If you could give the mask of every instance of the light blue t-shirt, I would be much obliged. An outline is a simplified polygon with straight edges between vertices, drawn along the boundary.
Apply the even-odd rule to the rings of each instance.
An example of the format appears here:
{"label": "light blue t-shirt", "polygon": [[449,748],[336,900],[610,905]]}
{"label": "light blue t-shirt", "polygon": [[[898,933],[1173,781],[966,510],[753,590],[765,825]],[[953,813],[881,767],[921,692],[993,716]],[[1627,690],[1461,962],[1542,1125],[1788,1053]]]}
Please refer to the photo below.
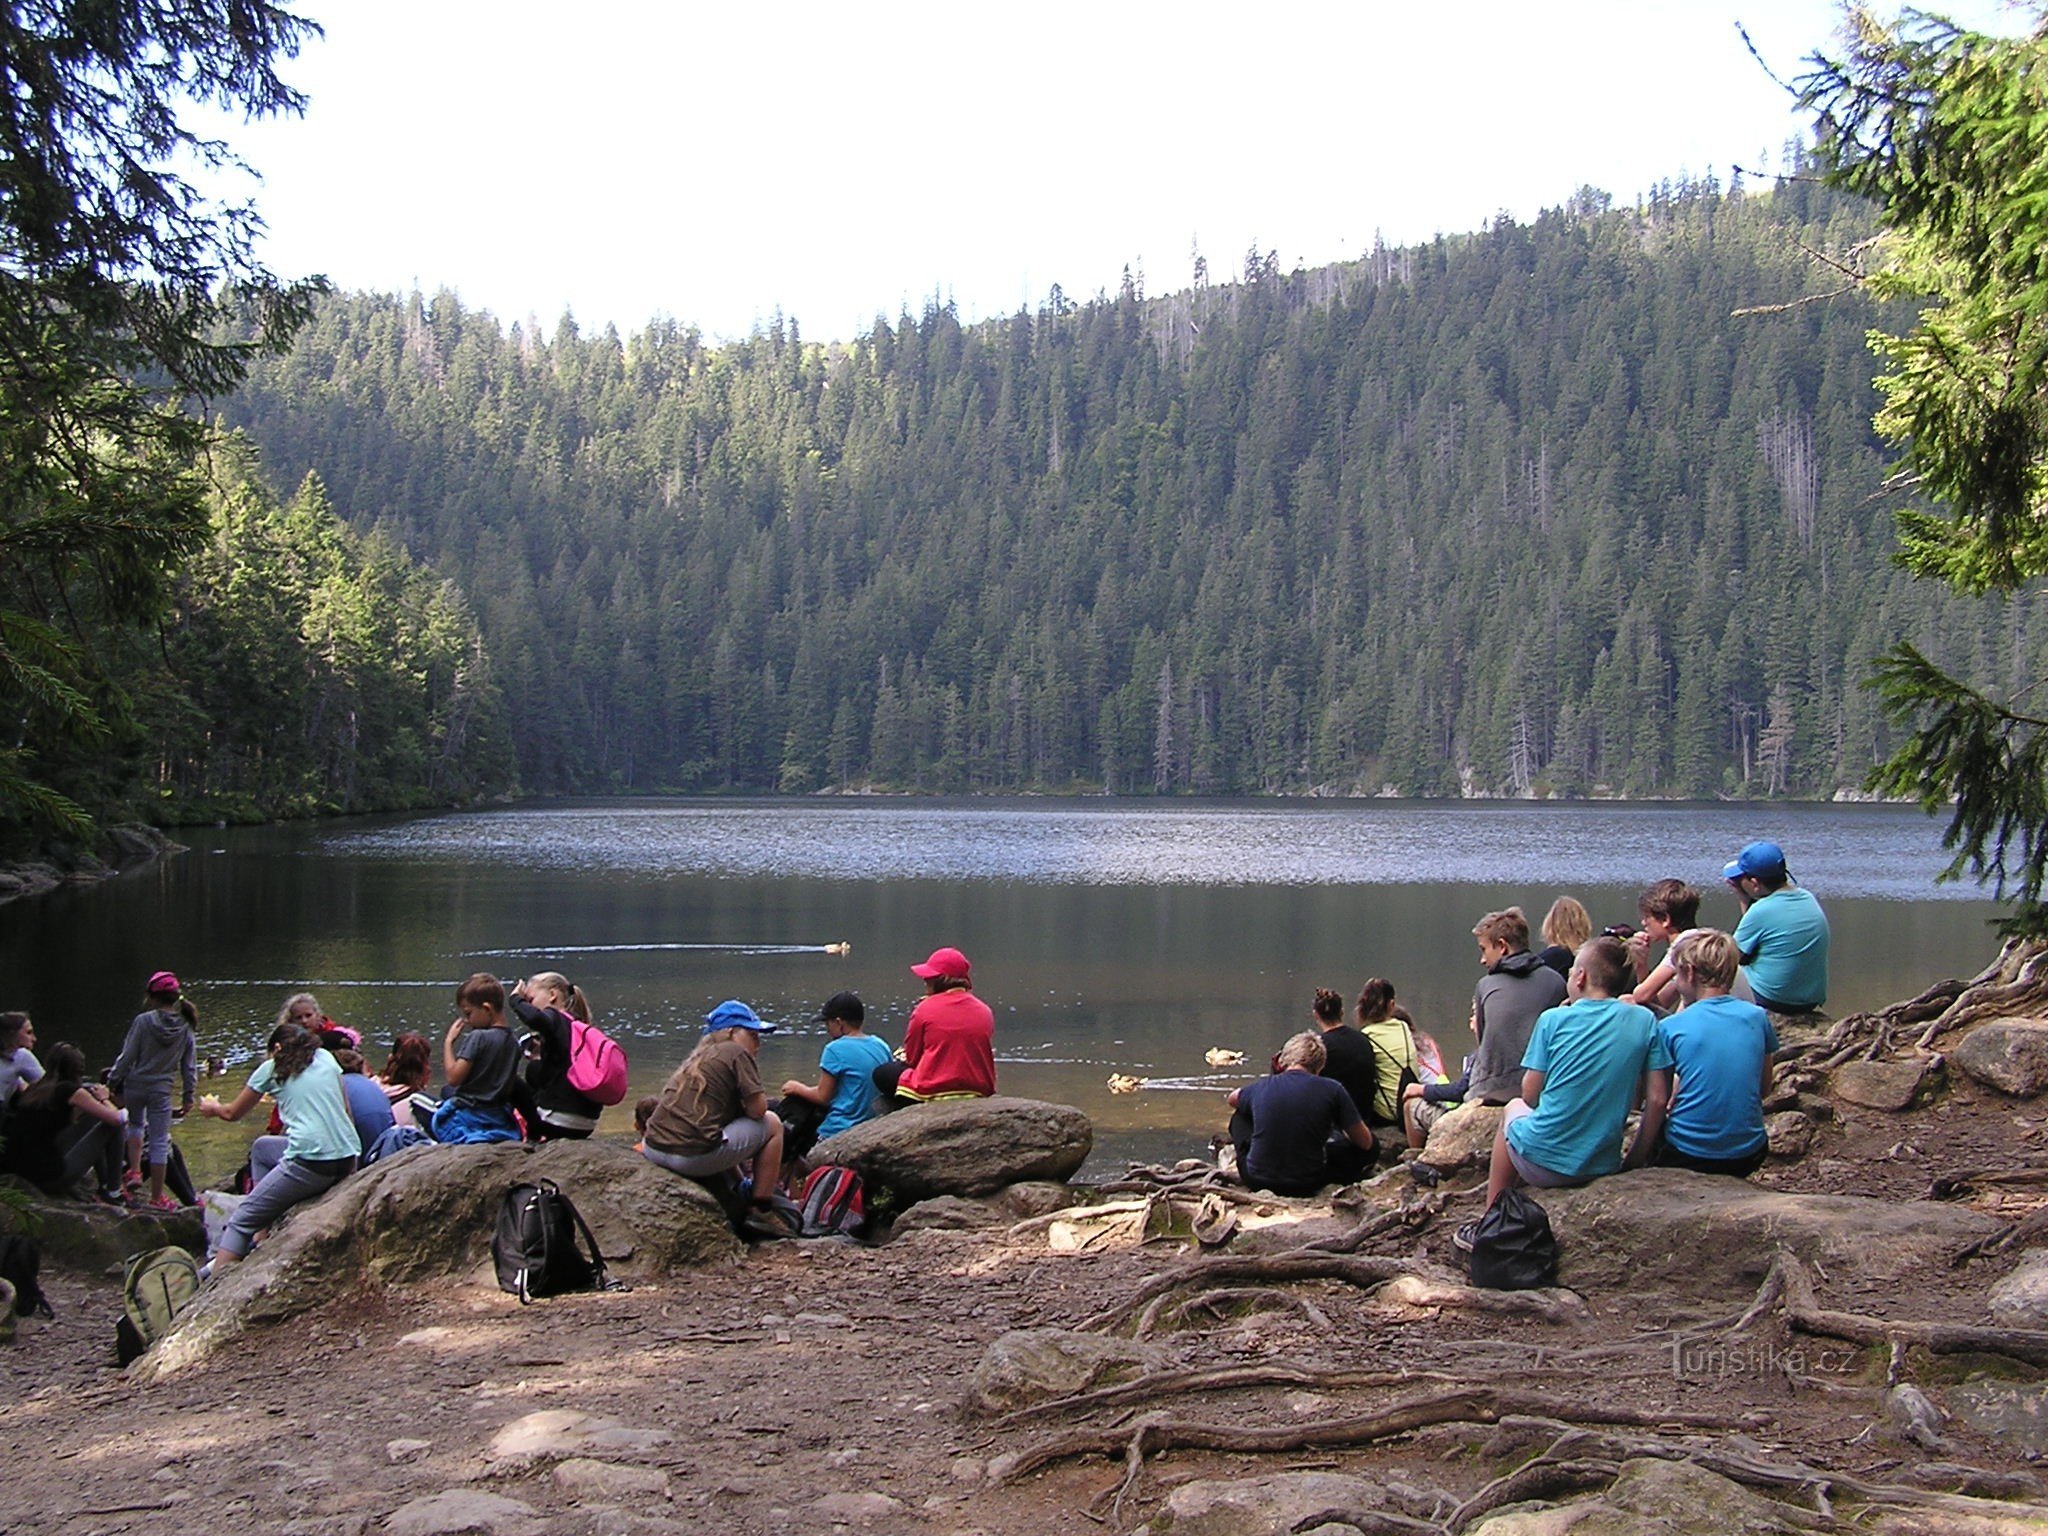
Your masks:
{"label": "light blue t-shirt", "polygon": [[1767,1140],[1761,1105],[1761,1075],[1765,1060],[1780,1044],[1767,1015],[1759,1006],[1728,996],[1702,998],[1659,1022],[1658,1029],[1675,1067],[1679,1083],[1664,1128],[1664,1136],[1677,1151],[1699,1159],[1733,1160],[1753,1155]]}
{"label": "light blue t-shirt", "polygon": [[1643,1072],[1670,1067],[1671,1057],[1658,1034],[1653,1013],[1626,1000],[1589,998],[1548,1010],[1538,1017],[1522,1062],[1524,1069],[1543,1072],[1546,1078],[1535,1110],[1507,1126],[1509,1145],[1524,1158],[1565,1178],[1594,1178],[1620,1171],[1622,1134]]}
{"label": "light blue t-shirt", "polygon": [[1789,885],[1752,903],[1740,920],[1733,937],[1752,990],[1760,1004],[1794,1010],[1817,1007],[1826,1001],[1830,936],[1828,921],[1817,900],[1803,887]]}
{"label": "light blue t-shirt", "polygon": [[274,1059],[266,1058],[249,1078],[247,1086],[254,1092],[273,1096],[286,1129],[286,1157],[314,1161],[359,1157],[361,1146],[355,1126],[347,1111],[339,1066],[332,1054],[324,1048],[316,1051],[310,1064],[294,1076],[281,1082],[276,1079]]}
{"label": "light blue t-shirt", "polygon": [[891,1049],[877,1037],[863,1033],[857,1036],[843,1036],[828,1043],[821,1056],[820,1069],[835,1078],[835,1094],[826,1115],[819,1125],[818,1138],[822,1141],[874,1116],[877,1104],[871,1076],[876,1068],[891,1059]]}

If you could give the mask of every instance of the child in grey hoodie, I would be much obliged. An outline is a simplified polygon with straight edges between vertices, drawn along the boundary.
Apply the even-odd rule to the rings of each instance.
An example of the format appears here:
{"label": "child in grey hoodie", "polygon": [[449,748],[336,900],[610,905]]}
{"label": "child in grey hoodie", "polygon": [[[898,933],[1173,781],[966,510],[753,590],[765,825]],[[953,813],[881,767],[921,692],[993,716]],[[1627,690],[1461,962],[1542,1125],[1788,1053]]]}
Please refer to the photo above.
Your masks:
{"label": "child in grey hoodie", "polygon": [[121,1051],[109,1073],[109,1083],[129,1112],[127,1184],[138,1188],[145,1147],[149,1169],[149,1208],[175,1210],[178,1203],[165,1194],[164,1183],[169,1154],[172,1116],[171,1089],[174,1078],[182,1083],[181,1116],[192,1107],[197,1082],[196,1009],[182,997],[179,981],[171,972],[158,971],[146,983],[147,1007],[132,1020]]}

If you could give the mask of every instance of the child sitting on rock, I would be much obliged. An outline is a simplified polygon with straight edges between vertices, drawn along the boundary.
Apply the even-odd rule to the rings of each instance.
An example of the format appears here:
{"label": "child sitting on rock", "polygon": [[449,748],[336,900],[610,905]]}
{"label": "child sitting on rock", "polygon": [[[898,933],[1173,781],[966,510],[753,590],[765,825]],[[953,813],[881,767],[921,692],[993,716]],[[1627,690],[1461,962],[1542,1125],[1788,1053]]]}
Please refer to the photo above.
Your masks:
{"label": "child sitting on rock", "polygon": [[741,1001],[727,1000],[707,1015],[703,1040],[669,1079],[647,1124],[641,1156],[657,1166],[709,1184],[718,1196],[730,1193],[713,1182],[752,1163],[751,1198],[740,1222],[743,1233],[762,1237],[795,1236],[801,1229],[800,1215],[792,1228],[788,1219],[795,1211],[778,1193],[784,1138],[782,1122],[769,1108],[756,1061],[762,1035],[775,1029]]}
{"label": "child sitting on rock", "polygon": [[[1577,1186],[1621,1170],[1622,1138],[1629,1111],[1642,1100],[1641,1129],[1627,1165],[1640,1166],[1655,1142],[1667,1103],[1671,1058],[1649,1010],[1624,999],[1633,968],[1620,941],[1602,936],[1581,947],[1567,982],[1569,1005],[1548,1009],[1538,1017],[1522,1059],[1521,1094],[1507,1105],[1491,1156],[1487,1197],[1489,1209],[1510,1187],[1525,1183],[1540,1189]],[[1454,1246],[1470,1253],[1478,1224],[1475,1219],[1454,1234]]]}
{"label": "child sitting on rock", "polygon": [[511,1097],[521,1056],[520,1043],[505,1023],[506,993],[499,979],[489,973],[476,973],[458,987],[458,1016],[443,1036],[443,1071],[447,1090],[425,1129],[436,1142],[460,1144],[521,1140],[521,1132],[512,1112]]}
{"label": "child sitting on rock", "polygon": [[865,1032],[865,1007],[857,993],[841,991],[820,1008],[816,1021],[824,1024],[829,1039],[821,1054],[819,1076],[815,1085],[792,1079],[785,1082],[777,1112],[785,1127],[785,1156],[792,1162],[810,1152],[816,1144],[881,1113],[872,1074],[892,1059],[888,1044]]}
{"label": "child sitting on rock", "polygon": [[1671,958],[1684,1007],[1657,1025],[1674,1064],[1664,1075],[1677,1078],[1660,1139],[1651,1152],[1656,1165],[1745,1178],[1762,1165],[1770,1148],[1761,1110],[1779,1041],[1764,1009],[1729,994],[1739,968],[1733,938],[1715,929],[1694,929],[1681,936],[1672,947]]}

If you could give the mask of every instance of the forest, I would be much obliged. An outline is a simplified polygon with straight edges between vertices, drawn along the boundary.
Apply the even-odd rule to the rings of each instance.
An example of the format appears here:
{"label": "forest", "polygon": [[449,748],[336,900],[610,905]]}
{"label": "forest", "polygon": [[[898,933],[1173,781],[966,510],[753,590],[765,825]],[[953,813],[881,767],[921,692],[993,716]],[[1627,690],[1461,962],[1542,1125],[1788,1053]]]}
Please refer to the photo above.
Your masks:
{"label": "forest", "polygon": [[844,344],[805,341],[792,320],[721,347],[670,321],[629,336],[499,321],[450,295],[330,295],[284,357],[259,361],[224,409],[280,486],[317,474],[344,518],[457,580],[475,608],[509,717],[524,792],[850,790],[1248,794],[1828,795],[1858,788],[1893,742],[1865,680],[1875,653],[1900,637],[1980,681],[2034,675],[2048,631],[2037,602],[1963,603],[1900,571],[1865,335],[1879,314],[1829,263],[1871,232],[1863,206],[1794,178],[1766,191],[1666,183],[1629,208],[1589,189],[1539,219],[1292,274],[1254,250],[1237,278],[1151,297],[1128,275],[1119,291],[971,326],[937,302]]}

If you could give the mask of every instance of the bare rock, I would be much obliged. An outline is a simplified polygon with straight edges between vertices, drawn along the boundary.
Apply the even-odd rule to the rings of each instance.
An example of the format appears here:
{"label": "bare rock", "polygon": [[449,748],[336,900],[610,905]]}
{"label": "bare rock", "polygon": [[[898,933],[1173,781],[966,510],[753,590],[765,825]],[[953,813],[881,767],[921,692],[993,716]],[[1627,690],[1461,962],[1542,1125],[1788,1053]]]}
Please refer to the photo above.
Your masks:
{"label": "bare rock", "polygon": [[514,1499],[476,1491],[450,1491],[411,1501],[390,1515],[383,1526],[387,1536],[544,1536],[548,1525],[530,1505]]}
{"label": "bare rock", "polygon": [[869,1184],[892,1192],[903,1201],[920,1201],[940,1195],[983,1196],[1028,1180],[1066,1180],[1079,1170],[1093,1146],[1092,1123],[1084,1112],[1068,1106],[1001,1096],[915,1105],[872,1119],[818,1144],[809,1160],[855,1167]]}
{"label": "bare rock", "polygon": [[989,1202],[1006,1218],[1014,1221],[1045,1215],[1070,1206],[1084,1198],[1083,1193],[1067,1183],[1047,1180],[1028,1180],[1011,1185],[996,1193]]}
{"label": "bare rock", "polygon": [[1910,1107],[1927,1073],[1926,1064],[1917,1061],[1851,1061],[1838,1066],[1831,1076],[1831,1090],[1836,1099],[1866,1108],[1891,1112],[1901,1111]]}
{"label": "bare rock", "polygon": [[551,1478],[558,1488],[580,1502],[604,1502],[639,1505],[651,1499],[665,1500],[671,1497],[668,1474],[660,1468],[628,1466],[586,1458],[571,1458],[556,1465]]}
{"label": "bare rock", "polygon": [[1174,1536],[1281,1536],[1328,1527],[1357,1529],[1361,1522],[1350,1517],[1384,1508],[1387,1498],[1377,1480],[1329,1472],[1298,1472],[1226,1479],[1203,1479],[1183,1484],[1168,1494],[1165,1511],[1153,1524],[1153,1530],[1170,1530]]}
{"label": "bare rock", "polygon": [[901,1501],[880,1492],[863,1491],[859,1492],[837,1492],[825,1495],[812,1502],[808,1508],[824,1523],[864,1524],[900,1515],[905,1507]]}
{"label": "bare rock", "polygon": [[1645,1458],[1625,1462],[1613,1483],[1600,1495],[1552,1507],[1510,1509],[1472,1525],[1473,1536],[1664,1536],[1789,1536],[1812,1529],[1811,1513],[1791,1510],[1724,1477],[1687,1463]]}
{"label": "bare rock", "polygon": [[2027,1251],[2015,1269],[1992,1286],[1988,1296],[1988,1308],[1993,1322],[2000,1327],[2036,1330],[2048,1329],[2048,1249]]}
{"label": "bare rock", "polygon": [[417,1438],[398,1438],[386,1441],[385,1452],[387,1461],[393,1464],[403,1464],[418,1460],[433,1448],[430,1441]]}
{"label": "bare rock", "polygon": [[1781,1193],[1723,1176],[1654,1167],[1595,1180],[1582,1188],[1538,1192],[1560,1243],[1560,1284],[1579,1290],[1631,1290],[1659,1284],[1700,1296],[1748,1295],[1760,1283],[1780,1246],[1841,1282],[1896,1282],[1918,1272],[1946,1276],[1948,1253],[1999,1230],[1996,1221],[1960,1207],[1930,1202],[1904,1203],[1865,1197]]}
{"label": "bare rock", "polygon": [[1011,1220],[995,1208],[993,1202],[948,1195],[942,1195],[918,1202],[895,1219],[892,1230],[899,1236],[922,1230],[945,1231],[966,1231],[984,1229]]}
{"label": "bare rock", "polygon": [[555,1409],[532,1412],[504,1426],[492,1439],[486,1456],[496,1466],[516,1469],[551,1460],[585,1457],[595,1454],[643,1454],[668,1444],[673,1437],[665,1430],[635,1428],[613,1420],[600,1418],[579,1410]]}
{"label": "bare rock", "polygon": [[1132,1379],[1148,1370],[1162,1368],[1171,1358],[1166,1350],[1147,1342],[1055,1329],[1008,1331],[991,1342],[970,1378],[965,1404],[969,1411],[993,1417],[1047,1399]]}
{"label": "bare rock", "polygon": [[1947,1404],[1954,1419],[1972,1430],[2012,1447],[2032,1460],[2048,1453],[2048,1382],[1977,1378],[1946,1390]]}
{"label": "bare rock", "polygon": [[1444,1173],[1487,1165],[1503,1115],[1502,1108],[1468,1103],[1446,1115],[1432,1126],[1419,1161]]}
{"label": "bare rock", "polygon": [[2048,1090],[2048,1019],[2010,1018],[1987,1022],[1968,1032],[1949,1057],[1964,1074],[1979,1083],[2015,1097],[2032,1098]]}
{"label": "bare rock", "polygon": [[[702,1186],[657,1168],[616,1142],[596,1140],[414,1147],[347,1178],[318,1200],[294,1209],[250,1258],[204,1289],[167,1337],[134,1368],[146,1380],[160,1379],[205,1359],[250,1327],[282,1322],[327,1305],[366,1280],[390,1285],[472,1273],[486,1263],[501,1197],[513,1184],[550,1178],[576,1203],[613,1272],[628,1280],[734,1259],[742,1249],[716,1202]],[[541,1304],[574,1304],[574,1297]]]}
{"label": "bare rock", "polygon": [[197,1205],[166,1213],[143,1210],[124,1210],[77,1201],[49,1198],[25,1183],[9,1178],[6,1186],[21,1193],[46,1264],[87,1274],[119,1274],[126,1258],[164,1246],[178,1246],[203,1255],[206,1244],[202,1211]]}
{"label": "bare rock", "polygon": [[1816,1132],[1812,1119],[1796,1110],[1786,1110],[1767,1116],[1765,1124],[1771,1156],[1796,1158],[1804,1155],[1811,1148]]}

